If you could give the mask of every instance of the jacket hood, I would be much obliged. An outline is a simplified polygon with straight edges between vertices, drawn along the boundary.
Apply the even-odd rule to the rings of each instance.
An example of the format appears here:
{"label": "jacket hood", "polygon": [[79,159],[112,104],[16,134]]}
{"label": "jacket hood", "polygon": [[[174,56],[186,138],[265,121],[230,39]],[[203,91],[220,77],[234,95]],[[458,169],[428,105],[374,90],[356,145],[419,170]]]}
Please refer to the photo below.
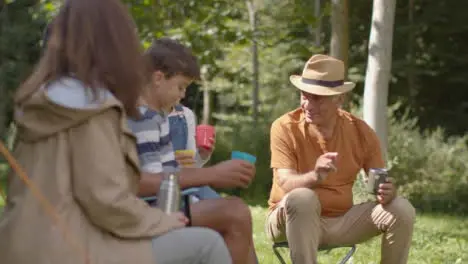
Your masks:
{"label": "jacket hood", "polygon": [[108,90],[100,89],[95,93],[86,87],[78,80],[72,78],[66,77],[52,82],[44,86],[37,92],[15,109],[15,120],[18,127],[18,139],[25,141],[36,141],[41,140],[80,124],[87,121],[92,117],[111,108],[116,108],[120,111],[124,111],[122,105]]}

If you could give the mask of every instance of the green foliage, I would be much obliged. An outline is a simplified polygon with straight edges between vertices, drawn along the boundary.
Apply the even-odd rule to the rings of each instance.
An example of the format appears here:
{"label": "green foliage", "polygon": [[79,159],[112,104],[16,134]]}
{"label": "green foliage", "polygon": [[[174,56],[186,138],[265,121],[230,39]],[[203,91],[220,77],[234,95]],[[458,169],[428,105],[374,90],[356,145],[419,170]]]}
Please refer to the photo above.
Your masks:
{"label": "green foliage", "polygon": [[389,136],[389,151],[393,164],[392,173],[401,186],[400,192],[409,198],[417,208],[426,211],[463,212],[468,212],[468,166],[467,162],[468,158],[468,136],[447,138],[442,129],[420,133],[416,125],[417,119],[404,116],[397,120],[394,115],[390,122],[391,126],[391,132]]}
{"label": "green foliage", "polygon": [[27,75],[38,58],[40,51],[40,42],[45,22],[44,20],[45,14],[39,6],[34,6],[35,1],[27,0],[17,0],[12,2],[7,2],[0,10],[0,92],[1,96],[0,105],[0,139],[4,139],[9,125],[12,118],[12,97],[15,90]]}
{"label": "green foliage", "polygon": [[[400,102],[388,108],[389,123],[388,152],[388,166],[391,170],[391,175],[398,182],[400,194],[410,199],[414,206],[421,211],[430,212],[463,213],[468,212],[468,165],[466,161],[468,157],[468,135],[461,137],[453,136],[449,138],[442,128],[421,131],[418,125],[418,119],[410,116],[410,110],[406,109]],[[355,189],[357,193],[361,195],[360,199],[365,196],[362,185],[358,183]],[[352,110],[356,115],[361,116],[361,109],[358,105],[354,105]]]}
{"label": "green foliage", "polygon": [[[432,128],[441,126],[450,134],[464,134],[467,128],[464,119],[468,110],[466,87],[463,69],[467,67],[463,49],[468,46],[464,37],[468,29],[463,23],[465,16],[457,0],[431,1],[398,1],[396,16],[390,102],[402,101],[411,110],[411,114],[418,116],[418,126]],[[206,87],[215,94],[213,112],[226,114],[235,110],[243,115],[250,115],[252,103],[252,74],[250,45],[254,36],[250,30],[247,8],[244,1],[213,0],[194,1],[147,0],[143,1],[124,0],[136,21],[143,43],[146,47],[154,37],[169,36],[176,38],[192,47],[202,64]],[[289,74],[300,71],[304,61],[314,53],[327,51],[330,27],[329,20],[330,4],[323,5],[321,12],[323,47],[314,47],[314,30],[319,19],[314,16],[314,4],[305,0],[289,1],[269,0],[255,1],[258,17],[258,29],[255,35],[259,47],[260,63],[260,115],[269,116],[281,97],[281,103],[287,104],[292,95],[287,87]],[[36,60],[39,53],[39,40],[42,33],[44,18],[55,14],[62,1],[54,0],[41,1],[33,0],[7,1],[1,1],[0,80],[2,92],[8,98]],[[362,93],[362,85],[367,57],[367,42],[369,34],[372,5],[366,2],[356,2],[349,6],[350,26],[350,78],[358,82],[358,93]],[[6,116],[0,123],[8,123],[11,116],[11,102],[1,99],[2,109]]]}
{"label": "green foliage", "polygon": [[248,33],[238,24],[242,24],[242,10],[239,6],[239,3],[225,0],[185,1],[143,1],[134,1],[126,0],[130,9],[139,28],[139,32],[145,47],[149,46],[154,38],[169,36],[179,40],[189,46],[190,46],[201,62],[205,79],[209,80],[220,71],[216,61],[222,58],[224,53],[224,49],[229,47],[237,43],[245,43]]}
{"label": "green foliage", "polygon": [[[465,55],[468,44],[468,40],[465,36],[468,32],[468,27],[462,21],[466,20],[466,14],[459,9],[459,0],[428,1],[420,0],[411,1],[397,1],[392,58],[392,78],[390,86],[389,100],[391,104],[402,102],[406,109],[409,107],[411,115],[418,117],[417,127],[433,129],[442,126],[449,135],[464,135],[468,130],[466,119],[468,111],[468,90],[464,88],[468,83],[464,73],[468,63]],[[372,5],[367,2],[362,4],[355,2],[349,6],[350,24],[350,66],[354,68],[354,76],[364,76],[367,57],[367,48],[371,23]],[[359,78],[357,93],[362,94],[363,79]],[[414,3],[413,9],[409,4]],[[413,21],[409,20],[412,14]]]}

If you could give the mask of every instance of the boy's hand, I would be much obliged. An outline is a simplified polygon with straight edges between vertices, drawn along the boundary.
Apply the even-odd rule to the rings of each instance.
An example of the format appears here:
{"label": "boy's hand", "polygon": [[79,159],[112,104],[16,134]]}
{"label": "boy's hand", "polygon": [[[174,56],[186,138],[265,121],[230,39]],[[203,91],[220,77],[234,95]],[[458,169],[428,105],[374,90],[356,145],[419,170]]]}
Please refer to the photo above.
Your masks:
{"label": "boy's hand", "polygon": [[215,143],[216,141],[215,136],[212,137],[208,139],[210,146],[209,148],[198,146],[197,146],[200,157],[204,160],[208,159],[210,157],[214,150]]}
{"label": "boy's hand", "polygon": [[175,154],[175,158],[181,167],[186,168],[194,167],[196,163],[195,158],[193,153],[180,152],[176,151]]}
{"label": "boy's hand", "polygon": [[210,186],[217,188],[236,188],[240,187],[245,188],[250,184],[255,175],[255,168],[252,164],[242,160],[229,160],[220,163],[214,166],[209,168]]}

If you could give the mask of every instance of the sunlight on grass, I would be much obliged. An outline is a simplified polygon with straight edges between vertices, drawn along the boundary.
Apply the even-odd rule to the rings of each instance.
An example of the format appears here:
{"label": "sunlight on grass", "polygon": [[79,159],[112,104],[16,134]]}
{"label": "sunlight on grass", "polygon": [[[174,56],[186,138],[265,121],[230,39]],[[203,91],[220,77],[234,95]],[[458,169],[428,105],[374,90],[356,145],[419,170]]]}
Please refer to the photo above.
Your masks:
{"label": "sunlight on grass", "polygon": [[[413,237],[413,242],[408,263],[413,264],[437,264],[441,263],[448,264],[459,264],[468,262],[468,221],[463,218],[444,216],[418,216]],[[260,263],[265,264],[279,264],[271,248],[271,243],[267,238],[264,231],[264,219],[268,209],[259,206],[251,207],[254,221],[254,240]],[[375,264],[379,263],[380,257],[380,238],[376,238],[358,246],[351,263],[358,264]],[[346,253],[346,249],[336,249],[328,253],[324,252],[320,252],[319,263],[337,263]],[[282,256],[289,257],[286,249]]]}

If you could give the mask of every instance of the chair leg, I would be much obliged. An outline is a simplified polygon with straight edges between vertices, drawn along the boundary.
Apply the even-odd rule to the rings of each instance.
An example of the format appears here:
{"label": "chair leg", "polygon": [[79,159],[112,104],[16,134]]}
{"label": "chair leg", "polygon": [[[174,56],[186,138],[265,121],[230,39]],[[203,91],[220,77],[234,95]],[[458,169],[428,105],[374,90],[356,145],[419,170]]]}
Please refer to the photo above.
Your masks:
{"label": "chair leg", "polygon": [[[286,245],[280,244],[274,244],[272,247],[274,253],[281,264],[286,264],[285,260],[284,259],[280,253],[278,249],[280,247],[287,247],[287,243]],[[354,254],[357,246],[353,245],[346,255],[339,263],[340,264],[346,264]],[[330,252],[331,250],[331,249],[327,251]]]}
{"label": "chair leg", "polygon": [[340,264],[346,264],[348,261],[353,255],[356,249],[356,247],[357,246],[353,245],[344,258],[341,260]]}
{"label": "chair leg", "polygon": [[284,259],[280,253],[278,249],[274,244],[273,247],[273,251],[277,258],[280,262],[282,264],[286,264],[285,260]]}

